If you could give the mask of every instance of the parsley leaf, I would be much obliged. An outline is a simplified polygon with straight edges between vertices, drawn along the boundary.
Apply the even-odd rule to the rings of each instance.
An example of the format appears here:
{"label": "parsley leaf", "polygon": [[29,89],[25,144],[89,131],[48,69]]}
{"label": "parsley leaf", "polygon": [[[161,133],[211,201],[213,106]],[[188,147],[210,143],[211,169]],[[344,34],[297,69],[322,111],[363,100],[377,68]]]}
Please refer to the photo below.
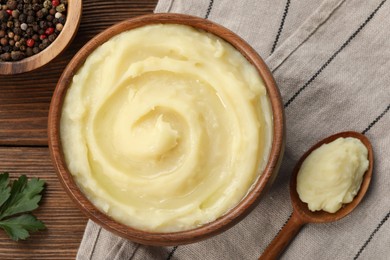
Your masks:
{"label": "parsley leaf", "polygon": [[33,232],[45,228],[44,223],[38,220],[32,215],[27,213],[39,207],[38,203],[41,199],[41,193],[44,187],[44,181],[37,178],[27,179],[26,175],[21,176],[10,185],[9,177],[8,173],[0,174],[0,227],[15,241],[29,237],[29,232]]}
{"label": "parsley leaf", "polygon": [[19,216],[0,221],[0,227],[4,229],[7,234],[14,240],[16,241],[20,239],[25,239],[29,237],[29,231],[32,232],[37,231],[41,229],[44,229],[45,227],[44,223],[39,220],[36,219],[36,217],[30,214],[24,214]]}

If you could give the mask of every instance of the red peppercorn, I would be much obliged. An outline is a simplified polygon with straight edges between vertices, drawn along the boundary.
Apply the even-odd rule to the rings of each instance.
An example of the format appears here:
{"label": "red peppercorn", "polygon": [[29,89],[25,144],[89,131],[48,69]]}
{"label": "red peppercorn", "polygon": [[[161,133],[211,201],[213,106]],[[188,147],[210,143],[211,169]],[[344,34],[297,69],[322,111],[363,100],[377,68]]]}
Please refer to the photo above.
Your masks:
{"label": "red peppercorn", "polygon": [[59,0],[52,0],[52,6],[55,7],[59,5],[60,4]]}
{"label": "red peppercorn", "polygon": [[28,39],[26,42],[27,46],[29,47],[33,47],[35,43],[36,42],[32,39]]}
{"label": "red peppercorn", "polygon": [[54,28],[52,27],[50,27],[46,29],[45,32],[46,35],[50,35],[54,33]]}
{"label": "red peppercorn", "polygon": [[8,10],[10,9],[6,10],[6,12],[10,15],[12,15],[12,10]]}
{"label": "red peppercorn", "polygon": [[43,34],[39,36],[40,40],[43,40],[47,38],[48,37],[44,34]]}

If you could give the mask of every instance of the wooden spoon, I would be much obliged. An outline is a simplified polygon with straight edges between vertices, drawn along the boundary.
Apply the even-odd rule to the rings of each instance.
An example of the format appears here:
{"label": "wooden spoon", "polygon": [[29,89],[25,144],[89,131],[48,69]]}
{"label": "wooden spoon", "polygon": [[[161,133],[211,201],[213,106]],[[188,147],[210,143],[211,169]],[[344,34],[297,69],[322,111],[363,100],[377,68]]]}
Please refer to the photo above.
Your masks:
{"label": "wooden spoon", "polygon": [[[290,194],[292,202],[293,212],[288,221],[260,257],[259,260],[268,259],[275,259],[282,253],[285,248],[296,235],[303,225],[309,223],[323,223],[336,221],[344,217],[354,210],[356,206],[360,203],[368,188],[372,176],[373,164],[373,152],[371,144],[367,137],[359,133],[350,131],[336,134],[326,138],[316,144],[302,156],[294,169],[290,182]],[[365,173],[363,179],[359,192],[355,197],[352,202],[343,205],[343,207],[334,213],[330,213],[323,211],[317,211],[313,212],[308,209],[308,205],[300,200],[299,196],[296,189],[297,183],[297,175],[302,163],[310,153],[324,144],[329,143],[340,137],[353,137],[359,139],[367,148],[368,152],[369,168]]]}

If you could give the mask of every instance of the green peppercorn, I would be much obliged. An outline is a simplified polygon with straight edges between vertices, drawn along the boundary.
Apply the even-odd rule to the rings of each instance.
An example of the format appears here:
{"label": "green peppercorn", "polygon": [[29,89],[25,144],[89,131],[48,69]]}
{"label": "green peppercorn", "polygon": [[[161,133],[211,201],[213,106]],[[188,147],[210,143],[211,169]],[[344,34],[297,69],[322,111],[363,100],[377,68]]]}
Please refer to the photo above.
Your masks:
{"label": "green peppercorn", "polygon": [[45,0],[43,4],[44,7],[48,9],[51,7],[51,1],[49,0]]}
{"label": "green peppercorn", "polygon": [[16,9],[17,10],[13,10],[12,13],[12,17],[16,19],[18,19],[19,15],[20,15],[20,11]]}
{"label": "green peppercorn", "polygon": [[56,11],[61,13],[67,10],[66,9],[66,8],[64,4],[61,4],[56,7]]}

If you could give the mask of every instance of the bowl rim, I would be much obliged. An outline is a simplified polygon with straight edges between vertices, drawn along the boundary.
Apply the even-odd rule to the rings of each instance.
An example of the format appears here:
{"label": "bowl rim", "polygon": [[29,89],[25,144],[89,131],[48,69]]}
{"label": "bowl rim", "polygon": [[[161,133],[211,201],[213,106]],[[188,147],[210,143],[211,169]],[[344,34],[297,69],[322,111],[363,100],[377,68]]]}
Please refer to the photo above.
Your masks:
{"label": "bowl rim", "polygon": [[67,8],[67,16],[66,21],[63,28],[61,32],[52,44],[42,51],[29,57],[23,59],[19,61],[0,61],[0,75],[10,75],[19,74],[31,71],[39,68],[45,65],[61,54],[71,43],[75,36],[78,30],[80,23],[82,11],[82,0],[69,0]]}
{"label": "bowl rim", "polygon": [[[182,14],[162,13],[160,14],[150,14],[128,19],[108,28],[89,41],[72,59],[63,72],[54,91],[49,111],[48,124],[48,137],[50,154],[58,177],[69,196],[73,199],[84,214],[104,228],[120,236],[135,242],[147,245],[166,246],[193,243],[223,232],[239,222],[255,208],[259,202],[261,196],[272,183],[275,178],[280,165],[284,150],[285,123],[282,100],[279,90],[271,73],[262,59],[252,47],[233,32],[220,25],[203,18]],[[67,168],[62,150],[60,138],[60,120],[63,102],[67,90],[72,80],[73,76],[84,63],[89,54],[104,42],[121,32],[152,24],[183,24],[211,33],[225,40],[235,47],[248,61],[254,65],[262,78],[267,90],[273,114],[273,139],[269,159],[262,173],[246,196],[233,208],[224,215],[211,222],[190,230],[168,233],[141,231],[117,222],[95,207],[80,190]]]}

